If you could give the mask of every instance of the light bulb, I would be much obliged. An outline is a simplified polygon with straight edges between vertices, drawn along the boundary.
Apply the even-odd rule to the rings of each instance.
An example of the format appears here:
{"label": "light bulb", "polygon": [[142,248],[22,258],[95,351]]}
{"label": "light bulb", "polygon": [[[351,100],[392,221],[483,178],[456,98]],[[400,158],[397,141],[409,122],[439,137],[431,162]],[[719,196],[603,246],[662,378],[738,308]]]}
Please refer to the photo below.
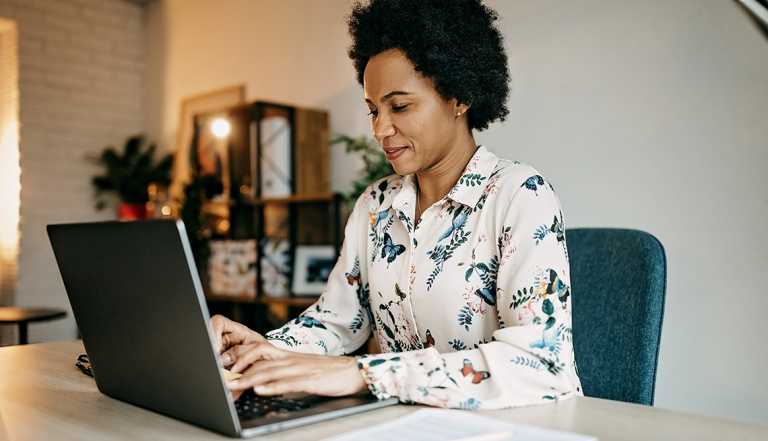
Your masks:
{"label": "light bulb", "polygon": [[215,118],[211,124],[211,128],[213,135],[217,138],[221,139],[225,138],[229,135],[231,130],[231,126],[228,120],[224,118]]}

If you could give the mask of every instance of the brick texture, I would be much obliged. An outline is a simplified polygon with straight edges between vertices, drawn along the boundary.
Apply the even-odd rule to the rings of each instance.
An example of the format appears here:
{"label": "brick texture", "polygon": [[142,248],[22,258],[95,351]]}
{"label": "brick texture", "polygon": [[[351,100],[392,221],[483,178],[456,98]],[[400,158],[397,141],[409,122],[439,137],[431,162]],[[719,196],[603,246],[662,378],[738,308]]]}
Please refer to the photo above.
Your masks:
{"label": "brick texture", "polygon": [[46,224],[112,218],[113,212],[95,212],[90,179],[99,170],[86,160],[86,156],[95,154],[108,145],[122,146],[125,138],[143,130],[143,89],[145,70],[145,26],[142,8],[123,0],[0,0],[0,17],[15,21],[18,29],[18,57],[19,61],[21,181],[21,233],[16,304],[24,306],[40,305],[66,308],[70,314],[66,320],[30,325],[30,340],[35,341],[76,338],[76,328],[45,230]]}

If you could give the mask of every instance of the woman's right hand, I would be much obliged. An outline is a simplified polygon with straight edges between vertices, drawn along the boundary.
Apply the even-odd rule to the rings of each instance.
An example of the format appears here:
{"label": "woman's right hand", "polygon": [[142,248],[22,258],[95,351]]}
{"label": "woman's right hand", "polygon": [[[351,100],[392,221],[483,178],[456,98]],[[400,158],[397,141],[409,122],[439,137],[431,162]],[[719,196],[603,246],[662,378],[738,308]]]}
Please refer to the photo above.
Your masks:
{"label": "woman's right hand", "polygon": [[[233,346],[247,344],[252,344],[266,342],[266,339],[258,333],[241,324],[231,320],[221,315],[214,315],[211,319],[211,323],[216,340],[218,354],[222,354]],[[235,361],[222,358],[222,363],[227,367]]]}

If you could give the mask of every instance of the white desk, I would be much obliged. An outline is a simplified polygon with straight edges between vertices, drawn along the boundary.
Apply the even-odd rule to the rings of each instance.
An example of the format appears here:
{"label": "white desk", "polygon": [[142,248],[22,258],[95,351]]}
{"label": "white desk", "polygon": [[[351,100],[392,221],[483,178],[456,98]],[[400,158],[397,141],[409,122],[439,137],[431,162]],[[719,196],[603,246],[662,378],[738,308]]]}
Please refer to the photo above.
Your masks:
{"label": "white desk", "polygon": [[[0,439],[23,440],[185,440],[231,439],[212,432],[109,398],[99,393],[92,379],[81,373],[74,365],[75,357],[84,351],[81,342],[75,341],[0,348]],[[594,435],[603,440],[761,440],[768,440],[768,426],[749,424],[591,398],[577,398],[553,404],[481,413],[509,421]],[[294,429],[255,439],[274,440],[316,440],[342,432],[365,427],[393,419],[422,407],[405,405],[391,407]]]}

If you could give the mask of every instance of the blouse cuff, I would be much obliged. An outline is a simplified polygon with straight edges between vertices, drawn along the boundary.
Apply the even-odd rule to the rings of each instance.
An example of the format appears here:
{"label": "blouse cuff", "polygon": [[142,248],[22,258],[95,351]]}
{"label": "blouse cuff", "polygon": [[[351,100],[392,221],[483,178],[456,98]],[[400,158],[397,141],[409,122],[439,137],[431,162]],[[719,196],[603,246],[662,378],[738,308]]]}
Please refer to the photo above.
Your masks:
{"label": "blouse cuff", "polygon": [[403,401],[406,397],[401,396],[401,392],[404,388],[406,377],[406,368],[405,363],[400,354],[394,353],[387,354],[378,354],[359,356],[356,358],[358,367],[364,380],[366,383],[370,392],[380,400],[388,399],[392,397],[398,397]]}

